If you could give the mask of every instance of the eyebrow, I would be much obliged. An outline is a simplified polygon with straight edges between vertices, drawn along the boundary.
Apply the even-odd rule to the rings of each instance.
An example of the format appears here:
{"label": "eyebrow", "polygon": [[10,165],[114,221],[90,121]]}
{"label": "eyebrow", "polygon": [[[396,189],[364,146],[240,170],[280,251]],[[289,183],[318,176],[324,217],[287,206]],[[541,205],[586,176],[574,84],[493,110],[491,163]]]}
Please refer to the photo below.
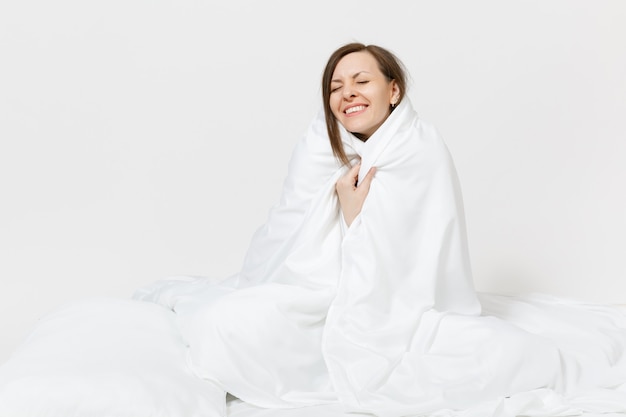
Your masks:
{"label": "eyebrow", "polygon": [[[356,73],[351,77],[354,79],[356,78],[363,73],[371,74],[367,71],[360,71]],[[335,82],[336,83],[341,83],[341,80],[335,79],[333,79],[332,81],[331,79],[331,83]]]}

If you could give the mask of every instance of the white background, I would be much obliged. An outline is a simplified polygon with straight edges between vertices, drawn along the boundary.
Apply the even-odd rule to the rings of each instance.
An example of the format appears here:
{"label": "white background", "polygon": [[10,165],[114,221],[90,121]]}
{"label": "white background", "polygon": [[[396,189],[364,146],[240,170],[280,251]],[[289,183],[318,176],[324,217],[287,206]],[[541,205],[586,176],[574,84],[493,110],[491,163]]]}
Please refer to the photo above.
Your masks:
{"label": "white background", "polygon": [[318,109],[321,71],[330,52],[346,42],[359,41],[388,47],[404,61],[412,76],[410,96],[420,116],[438,127],[455,158],[464,192],[476,289],[495,292],[545,292],[597,302],[626,304],[626,2],[619,0],[454,1],[324,0],[308,1],[106,1],[2,1],[0,16],[0,364],[4,361],[41,316],[65,302],[89,296],[129,297],[136,288],[167,276],[180,274],[222,277],[237,272],[251,236],[277,200],[291,150]]}

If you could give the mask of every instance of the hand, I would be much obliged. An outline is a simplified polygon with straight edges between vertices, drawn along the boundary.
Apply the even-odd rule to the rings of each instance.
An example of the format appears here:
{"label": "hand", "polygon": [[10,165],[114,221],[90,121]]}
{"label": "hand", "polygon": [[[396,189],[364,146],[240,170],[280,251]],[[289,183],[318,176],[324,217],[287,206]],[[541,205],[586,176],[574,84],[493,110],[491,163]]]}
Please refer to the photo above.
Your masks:
{"label": "hand", "polygon": [[343,215],[347,225],[350,226],[353,221],[361,211],[364,202],[369,192],[371,182],[376,171],[375,167],[371,168],[361,182],[357,185],[358,174],[360,167],[360,163],[355,165],[342,177],[336,182],[336,190]]}

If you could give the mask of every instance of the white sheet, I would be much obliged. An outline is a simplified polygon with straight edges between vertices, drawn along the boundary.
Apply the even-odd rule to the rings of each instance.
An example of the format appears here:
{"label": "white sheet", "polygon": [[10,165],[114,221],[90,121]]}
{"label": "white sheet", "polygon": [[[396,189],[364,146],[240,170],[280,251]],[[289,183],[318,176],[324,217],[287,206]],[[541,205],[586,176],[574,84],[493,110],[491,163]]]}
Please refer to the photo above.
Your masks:
{"label": "white sheet", "polygon": [[[207,281],[182,279],[161,282],[138,292],[136,298],[156,302],[175,310],[184,338],[189,343],[190,364],[199,377],[214,378],[220,386],[248,403],[267,408],[300,407],[339,401],[347,411],[373,412],[381,416],[424,414],[450,409],[493,415],[593,410],[601,402],[607,411],[624,410],[626,399],[608,389],[626,381],[626,364],[620,355],[626,348],[626,329],[622,315],[595,308],[571,307],[569,302],[541,297],[519,300],[482,296],[485,314],[472,287],[461,196],[452,160],[436,129],[419,119],[408,101],[403,101],[376,133],[365,144],[344,131],[342,139],[351,159],[362,159],[361,175],[374,165],[378,168],[361,214],[343,234],[334,184],[347,170],[336,163],[326,137],[323,115],[319,115],[294,151],[280,202],[271,212],[267,223],[254,236],[241,272],[216,287]],[[576,397],[597,387],[605,398],[587,409]],[[499,401],[511,396],[503,410]],[[602,331],[594,330],[600,319]],[[575,326],[566,318],[575,318]]]}
{"label": "white sheet", "polygon": [[[295,150],[281,200],[253,239],[241,272],[220,282],[194,277],[175,277],[136,291],[135,300],[92,299],[66,306],[42,320],[25,343],[0,370],[0,417],[113,416],[214,417],[227,413],[234,417],[337,415],[415,416],[419,415],[476,417],[551,416],[626,412],[626,318],[620,310],[541,295],[510,297],[474,293],[468,259],[461,198],[452,161],[436,130],[418,118],[406,100],[366,144],[343,132],[349,156],[362,159],[365,172],[373,164],[378,169],[362,212],[347,230],[342,230],[334,185],[347,168],[338,166],[329,148],[321,114]],[[225,404],[226,390],[242,399]]]}
{"label": "white sheet", "polygon": [[151,303],[111,298],[95,298],[69,304],[43,318],[20,347],[0,369],[0,417],[11,417],[221,417],[224,413],[225,393],[209,381],[198,378],[187,367],[185,347],[175,323],[173,313]]}

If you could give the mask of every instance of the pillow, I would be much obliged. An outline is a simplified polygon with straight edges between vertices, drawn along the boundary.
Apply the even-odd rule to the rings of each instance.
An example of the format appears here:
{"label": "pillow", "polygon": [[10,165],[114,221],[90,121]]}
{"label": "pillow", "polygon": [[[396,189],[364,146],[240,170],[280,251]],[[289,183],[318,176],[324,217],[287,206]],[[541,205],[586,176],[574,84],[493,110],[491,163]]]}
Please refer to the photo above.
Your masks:
{"label": "pillow", "polygon": [[69,304],[43,318],[9,360],[0,369],[0,416],[23,417],[70,417],[74,416],[115,417],[214,417],[225,415],[225,392],[212,382],[195,377],[187,367],[185,346],[175,323],[175,313],[158,305],[142,301],[108,298],[91,298]]}

